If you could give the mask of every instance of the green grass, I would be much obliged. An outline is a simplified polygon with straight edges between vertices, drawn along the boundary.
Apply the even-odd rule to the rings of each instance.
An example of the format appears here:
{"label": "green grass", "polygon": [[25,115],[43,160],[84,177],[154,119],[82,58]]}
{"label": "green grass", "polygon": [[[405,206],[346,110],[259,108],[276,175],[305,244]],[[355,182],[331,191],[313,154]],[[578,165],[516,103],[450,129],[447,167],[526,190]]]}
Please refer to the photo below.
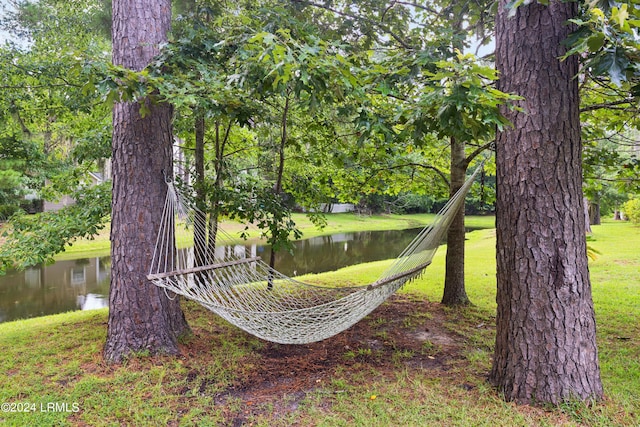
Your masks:
{"label": "green grass", "polygon": [[[289,412],[278,412],[276,406],[290,402],[291,396],[280,396],[245,419],[246,425],[265,426],[313,425],[330,426],[640,426],[640,233],[640,228],[627,223],[608,222],[595,227],[590,243],[601,254],[589,264],[598,326],[599,354],[606,399],[591,406],[578,402],[569,402],[557,407],[538,408],[505,402],[484,380],[491,364],[495,316],[495,230],[481,230],[470,233],[467,242],[467,291],[475,305],[469,308],[444,310],[444,325],[453,332],[463,335],[465,344],[461,358],[451,361],[446,373],[438,376],[431,370],[412,369],[402,362],[411,355],[399,348],[394,354],[394,364],[397,368],[391,377],[378,375],[375,364],[359,363],[361,359],[376,359],[368,348],[350,348],[343,351],[345,363],[353,363],[325,379]],[[180,358],[135,356],[117,367],[104,364],[100,355],[106,332],[106,310],[78,312],[0,324],[0,402],[36,404],[36,413],[0,412],[0,425],[17,426],[37,425],[146,426],[164,425],[205,426],[234,425],[233,414],[246,412],[252,403],[233,398],[223,404],[215,398],[230,386],[244,371],[259,368],[261,360],[254,354],[265,344],[229,326],[197,305],[188,305],[189,322],[197,333],[187,344],[188,353]],[[413,299],[440,300],[444,267],[444,253],[441,249],[423,277],[407,285],[402,292]],[[366,283],[376,278],[389,262],[381,261],[305,278],[326,283]],[[66,403],[71,411],[76,403],[79,412],[40,412],[40,406],[51,402]],[[423,353],[438,355],[439,345],[425,341]],[[432,317],[432,312],[406,320],[417,324]]]}
{"label": "green grass", "polygon": [[600,252],[599,257],[590,265],[594,302],[598,327],[599,352],[604,385],[609,398],[620,402],[629,412],[636,411],[636,425],[640,425],[640,237],[640,227],[612,221],[600,226],[593,227],[593,234],[590,244]]}
{"label": "green grass", "polygon": [[[306,215],[295,213],[293,218],[305,239],[317,236],[348,232],[384,230],[396,230],[426,226],[432,222],[435,214],[395,215],[378,215],[364,216],[351,213],[331,214],[326,215],[327,223],[324,228],[318,229],[309,219]],[[55,260],[67,260],[90,257],[96,257],[108,255],[110,246],[109,237],[109,225],[108,223],[94,239],[78,239],[65,248],[64,252],[56,255]],[[495,226],[493,216],[466,216],[466,226],[472,228],[491,228]],[[240,242],[239,232],[244,230],[244,226],[236,222],[226,221],[221,227]],[[250,238],[259,239],[259,231],[253,228],[249,233]],[[186,246],[187,236],[183,236],[181,239]]]}

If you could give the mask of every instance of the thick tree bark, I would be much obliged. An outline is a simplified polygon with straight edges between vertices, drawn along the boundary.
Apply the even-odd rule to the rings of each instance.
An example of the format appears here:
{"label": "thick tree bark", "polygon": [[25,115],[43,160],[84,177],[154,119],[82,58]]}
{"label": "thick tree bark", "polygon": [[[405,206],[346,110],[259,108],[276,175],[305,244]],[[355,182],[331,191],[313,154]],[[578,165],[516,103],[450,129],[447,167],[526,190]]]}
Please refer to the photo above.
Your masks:
{"label": "thick tree bark", "polygon": [[500,75],[500,90],[523,95],[522,112],[505,112],[515,127],[498,134],[496,142],[497,159],[497,335],[491,382],[501,390],[507,400],[555,404],[568,399],[600,398],[603,394],[596,345],[596,328],[587,262],[582,186],[580,123],[576,57],[559,61],[565,51],[561,43],[573,29],[565,22],[577,13],[577,3],[552,1],[548,7],[536,3],[520,6],[513,17],[508,17],[507,0],[501,0],[496,23],[496,62]]}
{"label": "thick tree bark", "polygon": [[[166,192],[163,174],[172,172],[172,154],[171,105],[148,105],[150,112],[143,118],[139,113],[140,105],[136,103],[117,103],[114,107],[113,118],[114,125],[112,146],[113,190],[111,237],[112,272],[110,289],[108,334],[104,349],[104,358],[110,362],[117,362],[134,352],[179,354],[176,338],[189,330],[177,298],[171,301],[161,289],[153,285],[146,279],[153,252]],[[158,44],[165,41],[171,18],[170,0],[113,0],[113,62],[135,70],[141,70],[158,51]]]}
{"label": "thick tree bark", "polygon": [[[463,206],[455,215],[449,228],[447,236],[446,268],[444,289],[442,303],[449,306],[464,305],[468,305],[470,302],[465,289],[464,261],[465,249],[465,227],[464,222],[465,214]],[[451,166],[450,189],[450,196],[453,196],[464,184],[466,176],[467,162],[465,155],[465,146],[464,142],[451,138]]]}

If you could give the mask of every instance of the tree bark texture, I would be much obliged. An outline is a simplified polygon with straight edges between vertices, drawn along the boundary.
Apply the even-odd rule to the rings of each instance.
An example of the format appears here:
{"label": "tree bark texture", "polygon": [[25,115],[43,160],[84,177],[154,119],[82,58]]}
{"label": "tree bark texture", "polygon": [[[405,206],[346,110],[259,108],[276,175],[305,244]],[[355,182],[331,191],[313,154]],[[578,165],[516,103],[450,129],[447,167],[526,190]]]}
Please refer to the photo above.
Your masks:
{"label": "tree bark texture", "polygon": [[[465,252],[465,227],[464,222],[465,216],[464,205],[455,215],[449,228],[447,234],[447,241],[446,264],[445,279],[442,303],[449,306],[466,305],[470,303],[465,288],[464,260]],[[451,141],[451,166],[450,189],[450,198],[463,186],[466,178],[467,162],[465,154],[465,143],[452,138]]]}
{"label": "tree bark texture", "polygon": [[[163,172],[170,175],[172,171],[172,132],[171,128],[172,110],[170,105],[152,105],[147,101],[150,112],[141,118],[139,103],[118,103],[114,106],[113,117],[114,124],[112,145],[113,189],[111,236],[112,269],[109,302],[108,334],[104,349],[105,361],[118,362],[135,352],[179,354],[176,338],[189,330],[177,298],[173,300],[167,298],[164,291],[150,283],[146,278],[152,257],[166,193]],[[113,63],[141,71],[158,51],[158,45],[166,40],[166,34],[170,27],[171,9],[169,0],[113,0]]]}
{"label": "tree bark texture", "polygon": [[583,206],[578,84],[576,77],[578,66],[575,56],[564,61],[558,60],[565,52],[561,43],[573,29],[565,22],[577,13],[577,3],[552,1],[548,7],[535,3],[519,7],[513,17],[508,17],[507,0],[501,0],[496,23],[496,62],[500,75],[500,90],[524,96],[520,104],[524,112],[504,111],[515,127],[498,134],[496,142],[497,184],[497,333],[494,360],[489,380],[503,392],[506,399],[526,403],[558,403],[565,400],[599,398],[603,394],[596,343],[596,329],[586,252],[585,220]]}

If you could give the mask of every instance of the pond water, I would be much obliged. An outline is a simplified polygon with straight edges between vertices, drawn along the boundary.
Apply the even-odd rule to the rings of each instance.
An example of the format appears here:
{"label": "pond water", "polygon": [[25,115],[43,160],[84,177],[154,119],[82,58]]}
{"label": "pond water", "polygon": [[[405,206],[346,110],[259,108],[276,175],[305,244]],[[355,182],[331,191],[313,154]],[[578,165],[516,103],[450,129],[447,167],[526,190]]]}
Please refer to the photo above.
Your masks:
{"label": "pond water", "polygon": [[[110,277],[110,257],[99,257],[57,262],[51,265],[34,267],[18,272],[12,272],[0,277],[0,322],[46,315],[69,311],[93,309],[107,306]],[[395,258],[411,241],[417,234],[420,229],[392,231],[374,231],[351,233],[345,233],[316,237],[295,242],[294,255],[283,252],[278,253],[276,260],[276,268],[285,275],[292,276],[336,270],[346,266],[385,259]],[[265,260],[269,259],[269,246],[253,245],[245,247],[247,252],[259,255]],[[242,250],[242,246],[233,249]]]}

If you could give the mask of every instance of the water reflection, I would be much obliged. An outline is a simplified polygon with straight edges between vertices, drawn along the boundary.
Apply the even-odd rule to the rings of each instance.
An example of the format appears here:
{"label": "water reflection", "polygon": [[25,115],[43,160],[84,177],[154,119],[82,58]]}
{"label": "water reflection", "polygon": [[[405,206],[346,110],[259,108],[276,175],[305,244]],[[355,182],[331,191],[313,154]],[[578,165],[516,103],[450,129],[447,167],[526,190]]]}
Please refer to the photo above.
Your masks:
{"label": "water reflection", "polygon": [[50,265],[32,267],[20,272],[11,272],[0,278],[0,322],[17,319],[34,317],[81,309],[99,308],[106,306],[109,286],[110,257],[103,257],[68,261],[60,261]]}
{"label": "water reflection", "polygon": [[[103,257],[57,262],[51,265],[34,267],[20,272],[12,272],[0,278],[0,322],[58,313],[68,311],[100,308],[106,306],[110,277],[110,257]],[[402,230],[400,231],[375,231],[337,234],[312,238],[296,242],[293,255],[285,252],[278,253],[276,259],[276,268],[284,274],[291,276],[335,270],[350,265],[396,257],[416,235],[418,230]],[[260,256],[268,262],[270,251],[269,246],[255,245],[240,245],[218,249],[248,256]]]}
{"label": "water reflection", "polygon": [[[373,231],[353,233],[345,233],[316,237],[296,242],[293,255],[283,251],[276,255],[276,266],[278,270],[287,275],[292,276],[329,271],[352,265],[385,259],[394,258],[416,237],[418,230],[410,230],[386,231]],[[262,256],[266,258],[269,254],[267,250]],[[262,249],[258,248],[258,255]]]}

